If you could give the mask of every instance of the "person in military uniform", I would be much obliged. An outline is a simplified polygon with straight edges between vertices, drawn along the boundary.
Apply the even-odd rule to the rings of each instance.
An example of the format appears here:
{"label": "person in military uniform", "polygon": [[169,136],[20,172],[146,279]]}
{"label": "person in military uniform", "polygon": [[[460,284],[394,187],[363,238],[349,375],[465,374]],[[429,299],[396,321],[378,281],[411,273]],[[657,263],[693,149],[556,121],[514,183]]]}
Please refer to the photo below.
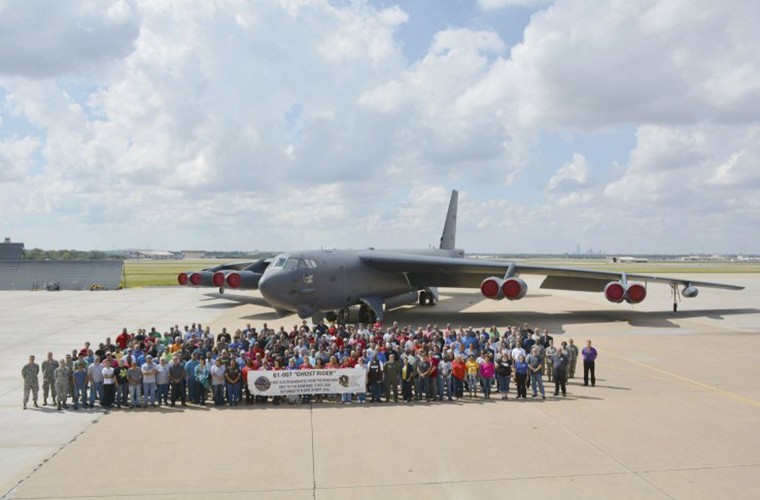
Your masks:
{"label": "person in military uniform", "polygon": [[569,341],[569,345],[567,350],[567,354],[569,359],[569,368],[568,372],[569,378],[574,378],[577,362],[579,356],[579,352],[578,348],[575,344],[572,338]]}
{"label": "person in military uniform", "polygon": [[48,351],[46,360],[42,362],[41,366],[43,379],[43,405],[47,405],[48,394],[50,393],[52,400],[52,404],[54,405],[56,401],[56,391],[54,381],[54,372],[58,367],[58,362],[53,357],[53,353]]}
{"label": "person in military uniform", "polygon": [[21,372],[24,382],[23,408],[26,409],[29,398],[30,392],[32,393],[34,407],[38,407],[39,380],[38,379],[40,368],[35,362],[35,356],[30,354],[28,363],[24,365]]}
{"label": "person in military uniform", "polygon": [[395,358],[395,354],[391,353],[389,356],[389,361],[383,365],[383,380],[385,385],[384,389],[386,402],[390,401],[391,391],[393,394],[394,402],[398,402],[398,383],[401,367],[399,363]]}
{"label": "person in military uniform", "polygon": [[58,368],[55,369],[54,374],[54,384],[56,397],[57,409],[68,408],[66,403],[70,388],[69,386],[70,382],[70,372],[65,359],[60,359]]}

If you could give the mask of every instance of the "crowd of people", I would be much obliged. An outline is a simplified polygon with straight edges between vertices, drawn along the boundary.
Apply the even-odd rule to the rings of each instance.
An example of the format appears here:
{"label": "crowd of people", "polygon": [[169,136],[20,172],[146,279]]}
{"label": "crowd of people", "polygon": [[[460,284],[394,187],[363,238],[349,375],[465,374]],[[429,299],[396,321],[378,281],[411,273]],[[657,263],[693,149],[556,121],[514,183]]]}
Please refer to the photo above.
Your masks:
{"label": "crowd of people", "polygon": [[[481,397],[490,399],[493,393],[506,400],[514,383],[516,398],[546,397],[544,378],[554,385],[554,396],[567,395],[567,379],[575,377],[577,361],[582,358],[584,385],[595,385],[595,361],[598,353],[589,339],[580,353],[572,338],[556,344],[548,331],[528,326],[508,327],[501,333],[495,326],[481,329],[429,326],[415,329],[397,325],[328,325],[323,322],[310,326],[304,321],[291,328],[269,329],[266,323],[259,329],[249,325],[230,334],[225,327],[216,335],[200,324],[172,327],[162,334],[154,328],[129,333],[126,327],[114,340],[107,338],[95,348],[88,342],[57,360],[51,351],[39,365],[33,354],[21,370],[24,383],[23,408],[27,408],[31,394],[34,407],[38,407],[40,371],[42,376],[42,404],[64,409],[94,408],[97,402],[103,408],[144,408],[162,405],[204,405],[209,401],[216,405],[307,403],[332,400],[344,403],[385,402],[439,401]],[[294,370],[357,367],[366,370],[366,392],[339,395],[321,394],[269,398],[255,395],[248,387],[248,373],[253,370]]]}

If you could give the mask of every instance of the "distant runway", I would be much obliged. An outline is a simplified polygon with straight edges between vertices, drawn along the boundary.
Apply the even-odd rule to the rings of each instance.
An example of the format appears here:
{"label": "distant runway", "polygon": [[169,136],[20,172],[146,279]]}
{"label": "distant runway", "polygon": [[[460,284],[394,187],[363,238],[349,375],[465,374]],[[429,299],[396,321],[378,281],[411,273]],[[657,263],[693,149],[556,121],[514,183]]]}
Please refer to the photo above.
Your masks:
{"label": "distant runway", "polygon": [[550,329],[556,340],[592,338],[600,351],[597,388],[582,387],[573,379],[566,399],[516,401],[484,400],[405,405],[338,405],[242,407],[221,409],[189,407],[127,412],[21,410],[21,367],[32,352],[40,358],[50,349],[59,357],[87,341],[95,343],[118,334],[122,326],[167,329],[169,325],[197,322],[234,330],[248,323],[291,326],[301,321],[294,316],[278,319],[267,309],[207,296],[203,291],[183,288],[157,288],[102,292],[0,292],[0,421],[5,431],[0,436],[0,494],[12,498],[117,497],[176,498],[184,497],[287,498],[478,498],[528,497],[583,498],[702,498],[753,497],[760,488],[760,390],[756,375],[760,341],[760,274],[704,275],[704,279],[747,286],[745,291],[702,290],[700,297],[683,301],[678,313],[672,313],[669,287],[650,286],[647,301],[636,306],[608,304],[600,294],[537,290],[538,280],[527,280],[534,293],[515,303],[481,300],[477,291],[443,290],[443,301],[436,307],[396,310],[385,319],[407,325],[500,326],[525,323]]}

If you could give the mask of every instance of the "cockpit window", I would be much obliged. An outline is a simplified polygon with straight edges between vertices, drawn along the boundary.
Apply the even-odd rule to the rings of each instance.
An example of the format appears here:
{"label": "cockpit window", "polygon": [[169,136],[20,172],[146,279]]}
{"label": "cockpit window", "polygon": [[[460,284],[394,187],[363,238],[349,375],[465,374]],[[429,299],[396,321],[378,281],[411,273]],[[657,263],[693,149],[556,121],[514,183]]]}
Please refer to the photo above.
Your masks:
{"label": "cockpit window", "polygon": [[288,258],[284,264],[284,269],[288,270],[292,270],[297,268],[299,259],[291,257],[292,258]]}
{"label": "cockpit window", "polygon": [[305,259],[307,267],[311,269],[313,269],[317,267],[317,264],[315,260],[311,259]]}
{"label": "cockpit window", "polygon": [[284,267],[283,266],[287,260],[285,257],[282,257],[278,258],[273,267],[276,268]]}

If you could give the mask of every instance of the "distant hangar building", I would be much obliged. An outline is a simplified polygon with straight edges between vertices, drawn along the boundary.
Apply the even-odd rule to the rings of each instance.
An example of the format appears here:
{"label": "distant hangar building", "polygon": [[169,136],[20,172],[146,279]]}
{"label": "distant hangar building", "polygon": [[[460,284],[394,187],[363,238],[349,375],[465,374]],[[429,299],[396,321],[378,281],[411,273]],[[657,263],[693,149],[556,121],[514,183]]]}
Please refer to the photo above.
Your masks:
{"label": "distant hangar building", "polygon": [[109,289],[116,289],[120,287],[123,273],[123,261],[119,260],[24,260],[24,244],[11,242],[9,237],[0,243],[0,290],[34,290],[41,289],[82,290],[94,288]]}

